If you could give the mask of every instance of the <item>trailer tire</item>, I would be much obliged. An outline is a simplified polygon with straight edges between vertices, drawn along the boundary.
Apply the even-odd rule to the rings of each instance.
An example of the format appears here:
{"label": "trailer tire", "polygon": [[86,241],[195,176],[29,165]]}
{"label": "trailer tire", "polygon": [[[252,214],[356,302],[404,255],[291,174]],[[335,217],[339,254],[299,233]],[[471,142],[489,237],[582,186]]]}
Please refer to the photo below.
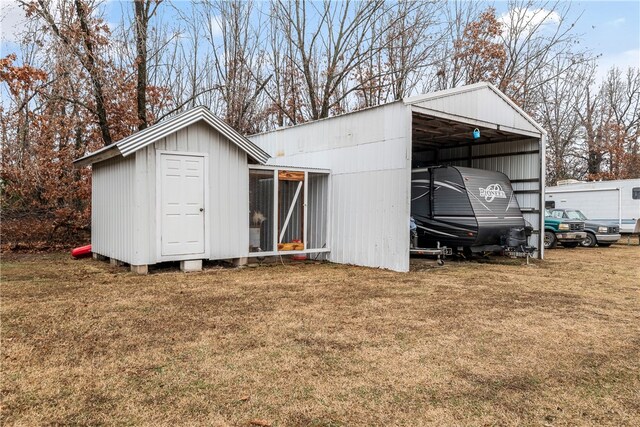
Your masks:
{"label": "trailer tire", "polygon": [[547,249],[551,249],[556,247],[557,241],[555,234],[553,231],[545,231],[544,236],[544,248]]}
{"label": "trailer tire", "polygon": [[589,232],[586,233],[586,237],[580,244],[581,246],[586,247],[593,247],[596,245],[597,241],[595,235]]}

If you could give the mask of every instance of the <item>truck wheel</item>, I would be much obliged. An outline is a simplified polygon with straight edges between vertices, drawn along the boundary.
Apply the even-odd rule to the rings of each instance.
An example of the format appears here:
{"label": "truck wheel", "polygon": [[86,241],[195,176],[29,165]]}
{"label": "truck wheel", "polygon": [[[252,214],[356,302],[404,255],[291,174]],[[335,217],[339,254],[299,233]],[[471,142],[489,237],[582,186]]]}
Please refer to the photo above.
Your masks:
{"label": "truck wheel", "polygon": [[585,238],[580,244],[581,246],[586,247],[593,247],[596,245],[597,241],[595,237],[596,236],[591,233],[587,233]]}
{"label": "truck wheel", "polygon": [[603,247],[607,247],[611,246],[611,243],[599,243],[598,246]]}
{"label": "truck wheel", "polygon": [[563,243],[563,246],[567,248],[575,248],[581,243],[579,242],[566,242],[568,243]]}
{"label": "truck wheel", "polygon": [[550,249],[555,247],[557,243],[557,240],[555,236],[555,233],[551,231],[545,231],[544,236],[544,248],[546,249]]}

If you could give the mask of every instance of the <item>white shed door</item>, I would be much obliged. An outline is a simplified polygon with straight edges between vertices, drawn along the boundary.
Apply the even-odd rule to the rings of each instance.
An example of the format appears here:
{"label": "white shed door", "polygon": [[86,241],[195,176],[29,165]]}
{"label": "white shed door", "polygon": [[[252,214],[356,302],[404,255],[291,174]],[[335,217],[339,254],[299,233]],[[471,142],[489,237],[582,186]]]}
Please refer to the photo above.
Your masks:
{"label": "white shed door", "polygon": [[161,248],[162,256],[181,255],[192,255],[205,254],[205,218],[204,211],[205,207],[204,186],[205,177],[204,168],[204,157],[199,156],[166,154],[162,153],[161,158]]}

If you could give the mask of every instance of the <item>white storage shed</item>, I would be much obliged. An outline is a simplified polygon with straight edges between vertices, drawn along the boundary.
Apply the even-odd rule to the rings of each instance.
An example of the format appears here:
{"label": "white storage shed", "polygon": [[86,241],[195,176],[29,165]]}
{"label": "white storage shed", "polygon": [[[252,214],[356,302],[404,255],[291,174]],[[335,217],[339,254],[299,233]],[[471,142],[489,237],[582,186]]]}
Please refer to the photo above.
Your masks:
{"label": "white storage shed", "polygon": [[[533,243],[538,249],[535,256],[543,258],[540,228],[544,222],[545,130],[511,100],[491,84],[479,83],[473,85],[427,94],[364,110],[251,136],[250,140],[271,155],[268,165],[317,167],[331,170],[331,181],[328,243],[330,251],[327,255],[329,261],[405,271],[409,269],[409,233],[411,168],[439,165],[465,166],[502,172],[510,178],[521,209],[534,229]],[[474,139],[472,135],[475,129],[480,130],[481,138]]]}

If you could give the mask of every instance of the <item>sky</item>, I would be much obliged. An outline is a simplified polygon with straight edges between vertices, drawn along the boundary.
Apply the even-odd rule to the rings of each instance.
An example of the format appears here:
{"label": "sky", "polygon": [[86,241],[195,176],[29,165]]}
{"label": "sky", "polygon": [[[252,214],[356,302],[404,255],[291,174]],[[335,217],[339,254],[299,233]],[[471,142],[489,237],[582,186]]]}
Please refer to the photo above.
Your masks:
{"label": "sky", "polygon": [[[583,39],[582,45],[590,50],[595,54],[601,55],[598,62],[598,73],[601,78],[606,74],[607,69],[614,65],[624,69],[631,66],[640,68],[640,0],[626,0],[622,1],[572,1],[572,17],[579,18],[576,27],[577,33],[582,35]],[[498,14],[507,12],[507,1],[499,1],[494,3]]]}
{"label": "sky", "polygon": [[624,68],[629,66],[640,67],[640,1],[591,1],[587,2],[580,2],[576,6],[584,10],[583,14],[577,25],[578,31],[584,35],[585,45],[595,53],[603,55],[599,61],[599,72],[603,76],[607,69],[614,65]]}
{"label": "sky", "polygon": [[[576,27],[576,31],[583,36],[582,47],[589,49],[592,53],[600,55],[598,71],[600,78],[605,75],[607,69],[614,65],[624,69],[629,66],[640,67],[640,1],[636,0],[609,1],[595,0],[585,0],[581,1],[573,1],[571,7],[571,19],[579,18]],[[17,46],[14,42],[25,16],[17,6],[16,0],[0,0],[0,19],[1,41],[0,56],[4,56],[16,50]],[[121,3],[116,0],[107,0],[107,21],[119,22],[118,15],[121,10]],[[498,15],[505,14],[508,9],[508,1],[497,0],[485,3],[495,5]],[[179,7],[181,1],[174,1]]]}

